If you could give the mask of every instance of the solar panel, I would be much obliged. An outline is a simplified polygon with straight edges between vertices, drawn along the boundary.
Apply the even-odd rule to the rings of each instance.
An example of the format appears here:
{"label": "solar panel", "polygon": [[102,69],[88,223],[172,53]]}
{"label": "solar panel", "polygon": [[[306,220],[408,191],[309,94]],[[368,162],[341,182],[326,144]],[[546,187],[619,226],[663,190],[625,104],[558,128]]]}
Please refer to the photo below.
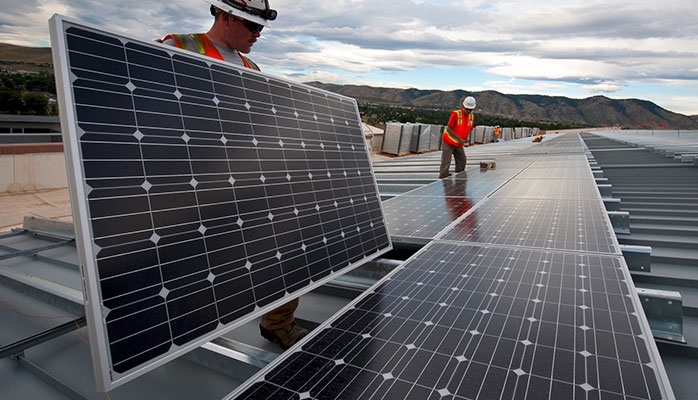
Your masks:
{"label": "solar panel", "polygon": [[436,237],[443,230],[480,201],[493,192],[509,178],[514,174],[510,171],[500,171],[471,169],[453,176],[425,185],[402,195],[386,200],[383,204],[385,214],[391,238],[394,243],[424,244]]}
{"label": "solar panel", "polygon": [[606,211],[598,201],[577,200],[541,199],[494,197],[489,199],[443,235],[441,239],[450,240],[563,250],[583,251],[620,254],[615,241],[615,234],[607,220]]}
{"label": "solar panel", "polygon": [[574,199],[597,200],[599,196],[597,185],[593,180],[564,179],[548,178],[536,178],[530,179],[520,177],[495,192],[492,197],[503,198],[534,198],[563,199]]}
{"label": "solar panel", "polygon": [[424,244],[431,240],[447,226],[454,222],[462,215],[472,208],[475,204],[470,198],[453,196],[449,197],[432,197],[400,196],[395,198],[385,207],[391,239],[396,243]]}
{"label": "solar panel", "polygon": [[591,175],[591,173],[588,167],[584,168],[561,168],[555,165],[558,164],[547,164],[545,165],[538,165],[534,164],[531,168],[526,169],[521,175],[520,178],[543,179],[557,178],[562,179],[581,179],[586,178]]}
{"label": "solar panel", "polygon": [[555,157],[583,153],[585,148],[583,141],[577,135],[557,135],[545,134],[542,142],[537,143],[529,147],[526,151],[530,154],[537,153]]}
{"label": "solar panel", "polygon": [[423,244],[432,239],[447,226],[453,222],[475,205],[480,198],[475,190],[468,189],[468,179],[454,179],[441,180],[421,188],[411,194],[398,196],[385,201],[384,208],[391,238],[395,243],[399,242],[419,244]]}
{"label": "solar panel", "polygon": [[85,284],[90,337],[99,388],[110,389],[316,286],[391,249],[355,100],[155,43],[141,42],[56,16],[50,22],[78,246]]}
{"label": "solar panel", "polygon": [[599,254],[578,254],[537,249],[470,245],[434,241],[322,327],[302,346],[231,395],[238,399],[274,398],[279,399],[574,399],[648,399],[671,398],[663,366],[650,342],[652,337],[638,301],[625,282],[630,279],[622,257]]}

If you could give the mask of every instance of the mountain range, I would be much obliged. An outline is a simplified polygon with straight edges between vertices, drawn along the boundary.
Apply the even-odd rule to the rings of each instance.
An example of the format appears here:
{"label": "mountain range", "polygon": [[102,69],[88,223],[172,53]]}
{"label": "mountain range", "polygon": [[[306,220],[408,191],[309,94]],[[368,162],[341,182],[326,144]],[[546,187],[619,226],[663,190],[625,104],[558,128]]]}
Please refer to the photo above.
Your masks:
{"label": "mountain range", "polygon": [[459,107],[465,96],[474,96],[477,101],[476,113],[523,121],[557,123],[586,127],[617,126],[632,129],[698,129],[698,116],[688,116],[669,111],[647,100],[631,99],[613,99],[603,96],[595,96],[583,99],[575,99],[559,96],[502,94],[496,91],[487,91],[471,92],[463,90],[450,91],[388,88],[354,85],[327,84],[319,82],[308,82],[309,85],[354,98],[359,102],[391,106],[450,109]]}
{"label": "mountain range", "polygon": [[[575,99],[559,96],[502,94],[496,91],[486,91],[472,92],[464,90],[455,90],[451,91],[389,88],[360,85],[343,85],[318,82],[306,82],[310,85],[354,98],[360,103],[405,107],[448,109],[459,107],[463,98],[470,95],[477,98],[477,113],[521,121],[568,124],[583,127],[616,126],[632,129],[698,129],[698,115],[688,116],[669,111],[647,100],[631,99],[613,99],[603,96],[597,96],[581,99]],[[42,48],[18,46],[0,42],[0,66],[10,71],[51,71],[52,66],[51,49],[47,47]]]}

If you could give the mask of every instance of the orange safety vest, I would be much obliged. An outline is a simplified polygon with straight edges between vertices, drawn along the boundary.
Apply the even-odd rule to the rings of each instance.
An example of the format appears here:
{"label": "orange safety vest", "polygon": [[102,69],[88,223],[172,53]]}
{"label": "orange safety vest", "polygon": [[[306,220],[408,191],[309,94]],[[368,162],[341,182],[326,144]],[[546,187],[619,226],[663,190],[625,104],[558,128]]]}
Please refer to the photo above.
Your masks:
{"label": "orange safety vest", "polygon": [[[450,117],[448,126],[450,126],[458,137],[459,138],[453,137],[446,128],[442,135],[442,140],[449,145],[457,147],[462,146],[468,141],[469,135],[474,126],[474,115],[471,111],[467,122],[463,121],[463,111],[460,109],[452,112]],[[459,142],[458,138],[462,139],[463,143]],[[455,123],[455,127],[451,125]],[[457,115],[454,119],[454,114]]]}
{"label": "orange safety vest", "polygon": [[[173,39],[175,47],[191,51],[224,61],[222,56],[212,41],[203,33],[199,33],[197,34],[168,34],[162,41]],[[259,71],[260,69],[257,65],[238,51],[238,54],[242,60],[245,67]]]}

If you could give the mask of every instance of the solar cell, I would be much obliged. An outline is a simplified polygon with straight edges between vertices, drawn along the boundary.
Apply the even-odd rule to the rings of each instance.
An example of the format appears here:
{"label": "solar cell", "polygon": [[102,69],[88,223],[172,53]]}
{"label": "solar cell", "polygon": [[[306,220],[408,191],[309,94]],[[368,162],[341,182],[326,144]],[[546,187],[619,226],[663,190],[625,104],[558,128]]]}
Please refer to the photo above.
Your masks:
{"label": "solar cell", "polygon": [[318,285],[391,249],[355,100],[154,43],[142,42],[57,16],[50,23],[79,252],[85,281],[90,335],[98,383],[102,389],[112,388]]}
{"label": "solar cell", "polygon": [[434,241],[319,329],[315,335],[272,368],[265,370],[230,396],[239,399],[273,398],[358,399],[475,399],[559,399],[582,398],[654,399],[671,398],[661,363],[647,339],[652,337],[637,300],[625,282],[628,278],[622,257],[602,254],[578,254],[537,249],[456,244]]}

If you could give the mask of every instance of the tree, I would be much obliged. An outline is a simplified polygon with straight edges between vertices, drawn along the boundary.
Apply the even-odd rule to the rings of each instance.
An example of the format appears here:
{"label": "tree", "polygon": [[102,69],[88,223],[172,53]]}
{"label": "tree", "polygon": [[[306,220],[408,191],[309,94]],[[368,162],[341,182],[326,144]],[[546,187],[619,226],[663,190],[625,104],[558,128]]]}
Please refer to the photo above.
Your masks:
{"label": "tree", "polygon": [[17,90],[7,89],[0,88],[0,112],[4,112],[12,114],[18,114],[22,112],[24,105],[21,92]]}
{"label": "tree", "polygon": [[23,114],[36,115],[48,115],[48,100],[43,96],[39,94],[33,93],[28,93],[23,96],[24,104]]}

